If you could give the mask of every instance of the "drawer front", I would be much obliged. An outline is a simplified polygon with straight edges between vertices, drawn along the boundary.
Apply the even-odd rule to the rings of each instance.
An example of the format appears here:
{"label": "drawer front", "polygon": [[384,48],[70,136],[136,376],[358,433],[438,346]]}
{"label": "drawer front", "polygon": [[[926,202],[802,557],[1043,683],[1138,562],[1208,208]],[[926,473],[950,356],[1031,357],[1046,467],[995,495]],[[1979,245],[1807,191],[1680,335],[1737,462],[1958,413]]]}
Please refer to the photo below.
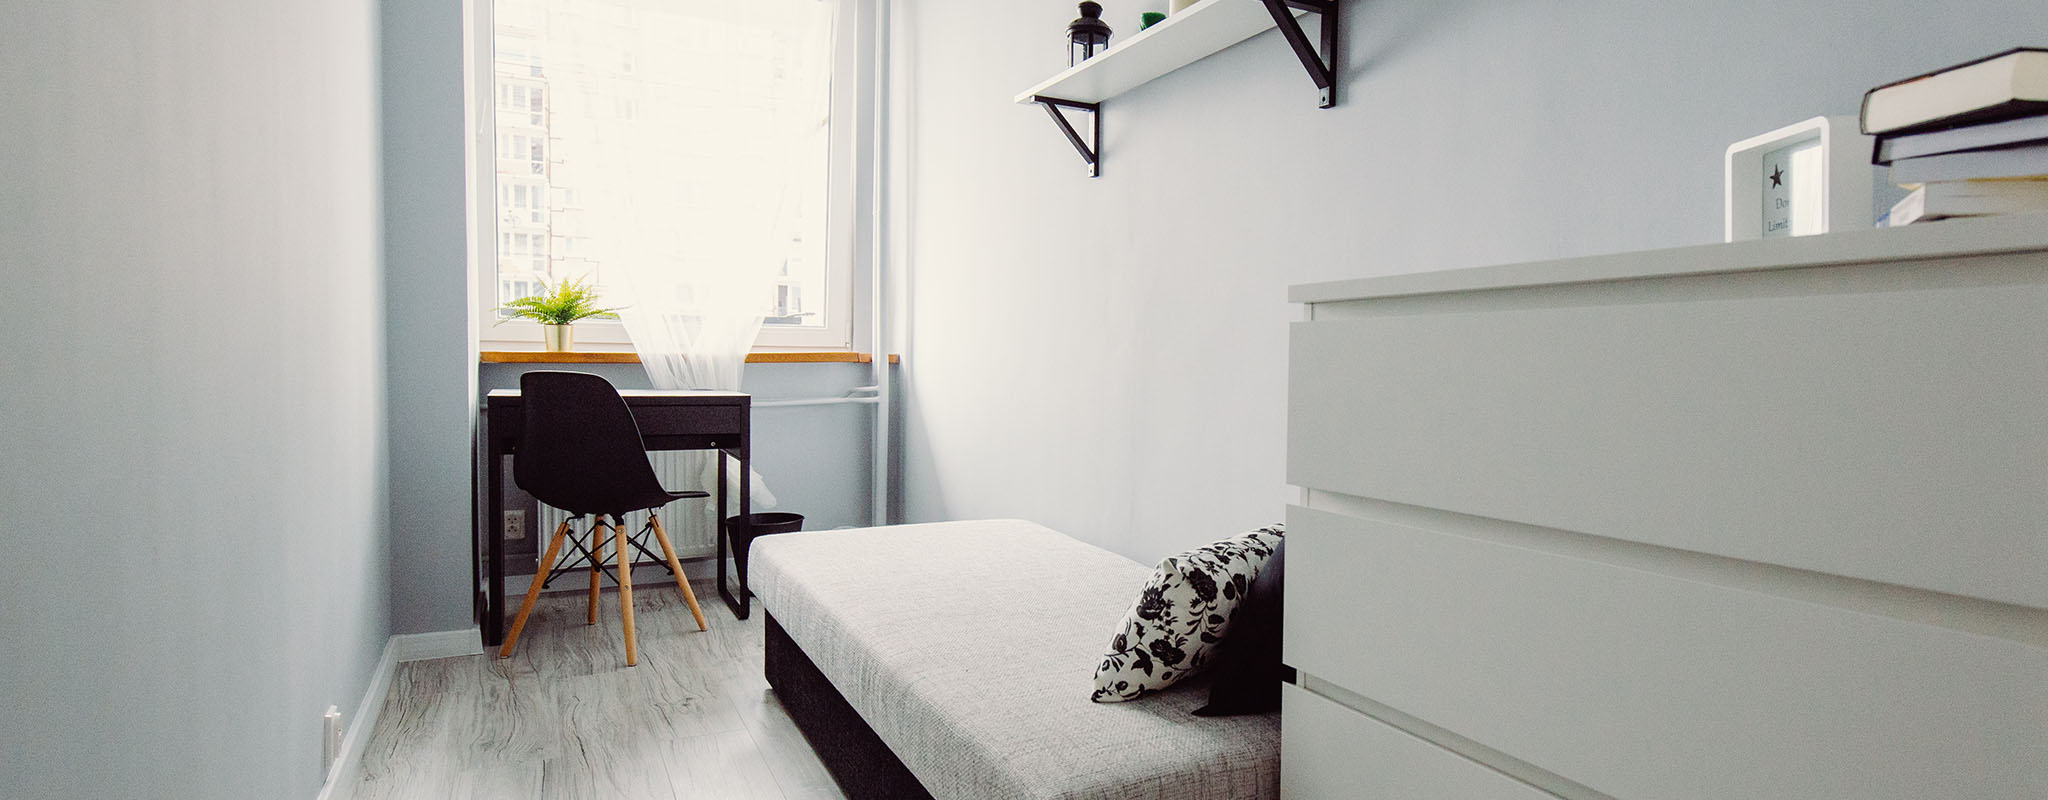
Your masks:
{"label": "drawer front", "polygon": [[2048,259],[2037,254],[1944,262],[1647,281],[1447,297],[1432,305],[1360,304],[1406,311],[1296,323],[1292,333],[1288,479],[1298,486],[2039,607],[2048,605],[2048,386]]}
{"label": "drawer front", "polygon": [[1282,800],[1330,800],[1336,798],[1384,798],[1388,800],[1556,800],[1555,796],[1529,786],[1412,735],[1290,684],[1282,687]]}
{"label": "drawer front", "polygon": [[745,429],[745,410],[737,405],[647,405],[633,408],[634,417],[644,437],[681,434],[729,436],[732,442],[720,441],[718,446],[736,446]]}
{"label": "drawer front", "polygon": [[1797,797],[1807,800],[2048,797],[2048,651],[2038,615],[2012,638],[1983,635],[1480,539],[1297,507],[1290,510],[1284,655],[1296,669],[1617,798]]}

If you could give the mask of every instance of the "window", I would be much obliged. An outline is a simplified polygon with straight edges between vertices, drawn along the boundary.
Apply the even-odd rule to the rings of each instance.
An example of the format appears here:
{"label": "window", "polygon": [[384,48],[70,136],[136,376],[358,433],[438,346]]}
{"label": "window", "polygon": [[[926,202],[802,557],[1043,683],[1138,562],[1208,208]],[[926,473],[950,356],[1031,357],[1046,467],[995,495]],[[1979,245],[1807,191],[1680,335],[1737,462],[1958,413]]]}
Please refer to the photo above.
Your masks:
{"label": "window", "polygon": [[[692,187],[692,176],[733,168],[732,133],[774,118],[776,99],[819,74],[790,55],[796,48],[821,46],[778,26],[778,14],[756,11],[780,4],[825,9],[820,0],[753,0],[742,6],[662,0],[475,0],[488,13],[489,47],[481,49],[481,97],[491,98],[496,153],[479,170],[479,196],[496,202],[481,238],[497,256],[479,265],[480,336],[487,342],[539,341],[538,329],[512,321],[502,325],[497,306],[537,290],[542,282],[586,277],[603,289],[621,193],[609,188],[622,172],[605,161],[625,140],[661,142],[658,157],[635,160],[632,177],[672,189],[630,209],[643,227],[648,219],[676,221],[661,249],[679,270],[716,270],[721,259],[692,251],[692,222],[720,200]],[[819,121],[816,148],[789,157],[807,166],[774,231],[782,257],[759,346],[822,349],[850,347],[854,156],[857,0],[841,0],[835,29],[808,63],[830,65],[830,113]],[[587,342],[624,342],[617,324],[592,321],[577,337]]]}

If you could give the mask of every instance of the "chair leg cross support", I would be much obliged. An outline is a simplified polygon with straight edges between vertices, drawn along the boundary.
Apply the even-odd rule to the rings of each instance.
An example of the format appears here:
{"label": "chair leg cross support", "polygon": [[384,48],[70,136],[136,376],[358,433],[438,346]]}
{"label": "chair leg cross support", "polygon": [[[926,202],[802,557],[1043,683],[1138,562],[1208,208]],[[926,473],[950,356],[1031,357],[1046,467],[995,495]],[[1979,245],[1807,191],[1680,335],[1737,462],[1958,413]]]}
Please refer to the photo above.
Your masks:
{"label": "chair leg cross support", "polygon": [[[617,582],[610,566],[606,564],[586,546],[582,540],[573,535],[573,528],[566,543],[569,551],[565,555],[566,563],[555,565],[547,574],[541,585],[543,589],[550,588],[554,580],[562,575],[574,572],[592,564],[606,576]],[[581,518],[573,517],[563,523],[567,525]]]}
{"label": "chair leg cross support", "polygon": [[[1337,67],[1337,44],[1339,17],[1336,0],[1262,0],[1282,34],[1297,56],[1319,90],[1319,108],[1332,108],[1335,104],[1335,75]],[[1320,37],[1320,54],[1304,32],[1298,18],[1290,12],[1290,8],[1303,10],[1317,14],[1321,24]]]}
{"label": "chair leg cross support", "polygon": [[[579,538],[571,536],[567,542],[568,550],[566,563],[556,565],[548,573],[542,584],[543,589],[551,588],[554,580],[564,574],[578,570],[598,560]],[[650,522],[642,527],[638,533],[624,539],[639,554],[634,563],[638,565],[649,563],[660,565],[675,575],[674,568],[665,565],[663,557],[656,555],[647,542],[653,537],[655,521],[650,515]],[[600,561],[597,567],[617,584],[617,577],[611,566]]]}
{"label": "chair leg cross support", "polygon": [[[1033,100],[1041,105],[1087,164],[1089,177],[1100,177],[1100,148],[1102,123],[1100,105],[1096,103],[1087,103],[1034,95]],[[1059,109],[1063,107],[1088,112],[1090,120],[1088,141],[1084,142],[1082,137],[1064,114]]]}

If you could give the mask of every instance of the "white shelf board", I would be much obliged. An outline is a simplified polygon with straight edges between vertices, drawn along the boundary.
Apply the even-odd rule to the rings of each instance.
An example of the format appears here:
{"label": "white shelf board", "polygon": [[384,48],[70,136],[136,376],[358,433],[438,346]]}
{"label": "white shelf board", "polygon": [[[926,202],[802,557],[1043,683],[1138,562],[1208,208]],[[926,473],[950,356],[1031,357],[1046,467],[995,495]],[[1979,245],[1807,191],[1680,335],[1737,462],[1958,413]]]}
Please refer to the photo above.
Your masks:
{"label": "white shelf board", "polygon": [[[1068,69],[1015,97],[1017,103],[1030,103],[1035,95],[1086,103],[1099,103],[1276,26],[1271,14],[1260,0],[1203,0],[1072,68]],[[1294,9],[1296,17],[1308,12]]]}

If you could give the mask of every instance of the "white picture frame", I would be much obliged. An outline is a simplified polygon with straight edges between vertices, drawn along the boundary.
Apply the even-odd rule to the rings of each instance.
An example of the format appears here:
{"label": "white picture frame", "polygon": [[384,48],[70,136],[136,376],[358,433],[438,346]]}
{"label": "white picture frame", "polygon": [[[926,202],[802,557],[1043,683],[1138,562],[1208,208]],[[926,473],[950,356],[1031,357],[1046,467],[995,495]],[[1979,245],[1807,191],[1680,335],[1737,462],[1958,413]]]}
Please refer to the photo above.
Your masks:
{"label": "white picture frame", "polygon": [[1873,223],[1872,137],[1861,134],[1856,116],[1819,116],[1729,145],[1724,162],[1724,242],[1794,236],[1871,227]]}

